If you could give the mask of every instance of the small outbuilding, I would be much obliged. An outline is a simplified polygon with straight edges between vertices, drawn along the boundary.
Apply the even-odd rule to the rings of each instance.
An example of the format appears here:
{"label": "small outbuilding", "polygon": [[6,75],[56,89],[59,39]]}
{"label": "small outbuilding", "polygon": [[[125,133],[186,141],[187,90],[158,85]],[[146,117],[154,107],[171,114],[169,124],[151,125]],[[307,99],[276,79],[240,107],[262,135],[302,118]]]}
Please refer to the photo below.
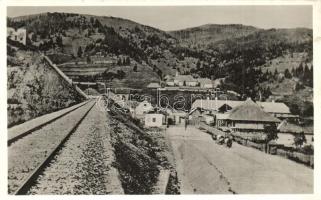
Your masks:
{"label": "small outbuilding", "polygon": [[165,116],[163,114],[155,113],[149,113],[145,115],[145,127],[160,127],[165,124]]}

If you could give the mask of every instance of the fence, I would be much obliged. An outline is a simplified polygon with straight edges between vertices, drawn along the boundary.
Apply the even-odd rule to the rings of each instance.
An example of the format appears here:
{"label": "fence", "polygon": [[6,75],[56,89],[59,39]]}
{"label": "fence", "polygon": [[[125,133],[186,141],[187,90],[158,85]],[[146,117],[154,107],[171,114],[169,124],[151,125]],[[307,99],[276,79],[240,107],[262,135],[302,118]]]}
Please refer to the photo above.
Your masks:
{"label": "fence", "polygon": [[282,157],[290,159],[295,161],[301,163],[305,164],[313,168],[314,166],[314,155],[310,155],[295,151],[294,152],[292,148],[287,148],[282,145],[283,146],[279,146],[276,150],[276,155],[282,156]]}
{"label": "fence", "polygon": [[[243,138],[239,135],[233,135],[234,141],[241,145],[254,148],[269,154],[276,155],[289,159],[293,160],[297,162],[302,163],[309,166],[313,168],[314,166],[314,155],[305,154],[301,152],[296,151],[295,149],[291,147],[287,147],[283,145],[277,144],[256,143],[247,138]],[[204,130],[208,133],[212,135],[225,135],[226,133],[217,129],[214,127],[209,126],[203,123],[201,123],[199,127],[199,128]]]}
{"label": "fence", "polygon": [[52,62],[47,56],[43,55],[41,56],[43,56],[45,61],[47,62],[49,66],[53,68],[65,81],[70,85],[82,96],[86,99],[88,99],[88,96],[77,86],[73,85],[72,80],[68,77],[53,63]]}

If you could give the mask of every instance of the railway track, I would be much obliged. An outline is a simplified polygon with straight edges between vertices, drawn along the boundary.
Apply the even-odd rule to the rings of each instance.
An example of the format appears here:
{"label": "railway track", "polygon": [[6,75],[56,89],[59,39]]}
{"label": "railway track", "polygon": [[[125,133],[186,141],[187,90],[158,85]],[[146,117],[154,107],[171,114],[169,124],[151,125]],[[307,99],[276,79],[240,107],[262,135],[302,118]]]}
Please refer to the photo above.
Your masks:
{"label": "railway track", "polygon": [[114,161],[114,157],[110,139],[109,128],[107,120],[106,113],[101,111],[98,105],[96,104],[76,130],[71,136],[49,165],[39,177],[33,187],[30,188],[28,194],[83,194],[93,194],[97,195],[102,194],[122,194],[120,181],[114,182],[115,178],[112,164]]}
{"label": "railway track", "polygon": [[88,101],[81,103],[73,106],[63,110],[65,111],[56,111],[58,112],[47,114],[49,115],[39,117],[35,119],[29,121],[23,124],[18,125],[15,127],[9,129],[8,132],[8,136],[7,145],[9,146],[13,143],[27,135],[51,123],[81,107],[90,102]]}
{"label": "railway track", "polygon": [[85,118],[95,105],[97,101],[91,101],[49,122],[26,133],[22,133],[22,136],[16,136],[19,138],[12,141],[8,147],[8,194],[20,195],[27,194],[30,189],[35,183],[44,170],[57,155],[57,154],[64,146],[66,142],[77,129]]}

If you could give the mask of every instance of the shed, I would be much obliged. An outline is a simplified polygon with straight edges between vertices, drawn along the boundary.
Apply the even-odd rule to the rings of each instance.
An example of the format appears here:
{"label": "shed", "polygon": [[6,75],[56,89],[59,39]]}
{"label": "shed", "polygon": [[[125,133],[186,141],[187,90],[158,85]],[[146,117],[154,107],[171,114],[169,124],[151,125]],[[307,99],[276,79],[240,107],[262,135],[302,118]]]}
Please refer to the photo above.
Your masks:
{"label": "shed", "polygon": [[164,123],[165,125],[165,116],[162,114],[154,113],[150,113],[145,115],[145,126],[148,127],[161,127]]}

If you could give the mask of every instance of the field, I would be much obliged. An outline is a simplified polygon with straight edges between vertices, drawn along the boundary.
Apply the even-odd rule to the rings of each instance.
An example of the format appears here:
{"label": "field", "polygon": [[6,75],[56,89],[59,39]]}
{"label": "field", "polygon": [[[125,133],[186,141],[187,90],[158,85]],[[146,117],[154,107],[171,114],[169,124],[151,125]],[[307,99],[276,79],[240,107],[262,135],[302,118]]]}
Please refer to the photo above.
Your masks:
{"label": "field", "polygon": [[64,65],[60,65],[58,66],[68,77],[73,78],[77,77],[78,76],[85,76],[98,74],[110,69],[114,67],[113,66],[112,64],[66,64]]}
{"label": "field", "polygon": [[158,82],[160,81],[157,74],[148,66],[142,65],[138,65],[137,69],[137,73],[133,71],[133,66],[116,66],[109,70],[108,72],[112,72],[116,74],[117,70],[121,70],[125,72],[125,77],[122,79],[113,79],[112,82],[107,82],[107,87],[116,87],[120,88],[121,87],[142,88],[146,87],[150,82]]}

